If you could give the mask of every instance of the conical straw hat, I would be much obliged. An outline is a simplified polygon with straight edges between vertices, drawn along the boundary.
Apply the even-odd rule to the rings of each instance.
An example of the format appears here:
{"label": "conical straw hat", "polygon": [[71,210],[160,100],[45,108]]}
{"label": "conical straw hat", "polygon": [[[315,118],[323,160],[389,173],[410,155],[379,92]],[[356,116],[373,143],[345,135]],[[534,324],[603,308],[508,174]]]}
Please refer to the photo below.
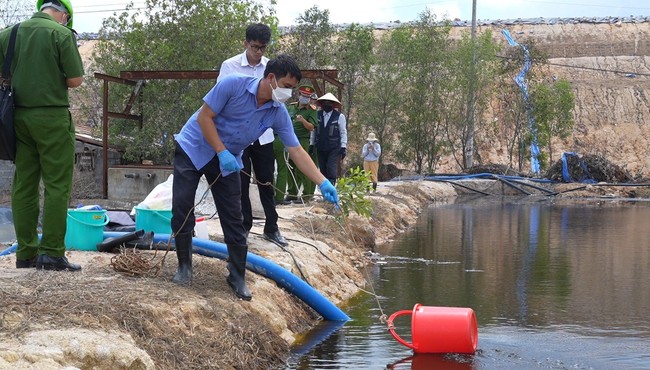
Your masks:
{"label": "conical straw hat", "polygon": [[320,103],[318,104],[322,104],[323,101],[330,101],[336,103],[340,106],[341,104],[339,100],[331,93],[327,93],[316,100]]}

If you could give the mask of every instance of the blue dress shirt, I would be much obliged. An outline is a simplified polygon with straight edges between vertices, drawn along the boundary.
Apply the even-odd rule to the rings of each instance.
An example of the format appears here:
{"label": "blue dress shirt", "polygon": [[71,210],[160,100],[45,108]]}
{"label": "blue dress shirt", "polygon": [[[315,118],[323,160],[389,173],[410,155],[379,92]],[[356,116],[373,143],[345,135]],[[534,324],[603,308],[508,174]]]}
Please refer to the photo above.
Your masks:
{"label": "blue dress shirt", "polygon": [[[260,137],[268,128],[272,128],[278,135],[283,144],[287,147],[300,146],[299,142],[293,130],[293,125],[285,105],[271,100],[257,108],[257,91],[261,79],[239,74],[233,74],[222,79],[211,89],[203,99],[206,104],[215,114],[214,123],[220,138],[227,149],[237,157],[238,163],[242,165],[241,155],[243,150]],[[217,154],[204,138],[197,120],[200,108],[189,119],[175,138],[181,147],[188,155],[196,168],[201,169]],[[227,176],[230,172],[222,171],[222,175]]]}

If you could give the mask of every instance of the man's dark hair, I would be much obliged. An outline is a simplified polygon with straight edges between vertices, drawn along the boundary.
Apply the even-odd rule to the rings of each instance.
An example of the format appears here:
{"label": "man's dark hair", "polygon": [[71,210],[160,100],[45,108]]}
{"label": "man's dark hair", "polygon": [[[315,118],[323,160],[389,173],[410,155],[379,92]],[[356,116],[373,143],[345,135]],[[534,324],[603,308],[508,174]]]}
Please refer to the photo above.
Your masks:
{"label": "man's dark hair", "polygon": [[288,75],[296,78],[299,82],[302,78],[301,71],[295,59],[287,54],[281,54],[276,57],[268,61],[264,73],[264,78],[270,73],[274,73],[277,79],[279,79]]}
{"label": "man's dark hair", "polygon": [[254,23],[256,24],[251,24],[247,27],[246,32],[246,41],[250,42],[251,41],[258,41],[266,45],[270,42],[271,38],[271,31],[270,27],[264,24],[260,23]]}

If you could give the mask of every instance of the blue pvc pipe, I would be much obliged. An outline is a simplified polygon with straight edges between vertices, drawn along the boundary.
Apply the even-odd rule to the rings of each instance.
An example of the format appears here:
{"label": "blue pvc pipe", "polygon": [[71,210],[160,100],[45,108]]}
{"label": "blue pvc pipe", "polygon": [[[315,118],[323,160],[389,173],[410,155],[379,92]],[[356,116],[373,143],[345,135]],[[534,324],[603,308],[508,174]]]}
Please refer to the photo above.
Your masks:
{"label": "blue pvc pipe", "polygon": [[[249,252],[247,255],[247,269],[273,280],[286,290],[300,299],[322,316],[324,320],[333,321],[347,321],[351,319],[341,310],[308,284],[290,272],[271,261]],[[219,242],[203,239],[193,238],[193,252],[210,257],[215,257],[224,260],[228,258],[227,246]],[[167,242],[171,239],[169,234],[156,234],[154,237],[154,242]],[[127,234],[122,232],[104,232],[104,238],[112,237],[113,238]]]}
{"label": "blue pvc pipe", "polygon": [[0,251],[0,257],[3,256],[5,256],[15,252],[17,248],[17,243],[14,243],[13,245],[2,251]]}
{"label": "blue pvc pipe", "polygon": [[[247,255],[247,269],[273,280],[286,290],[300,299],[322,316],[324,320],[331,321],[349,321],[350,319],[345,313],[323,296],[316,290],[308,284],[290,272],[276,264],[268,260],[249,252]],[[204,256],[213,257],[226,260],[228,256],[227,248],[225,244],[209,240],[193,238],[193,251]],[[154,236],[154,242],[167,242],[171,239],[169,234],[159,234]],[[104,238],[114,238],[122,236],[129,233],[121,232],[104,232]],[[0,256],[8,255],[15,252],[17,248],[17,242],[14,245],[0,252]]]}
{"label": "blue pvc pipe", "polygon": [[489,179],[493,179],[500,178],[510,180],[526,180],[534,182],[543,183],[555,183],[556,181],[545,179],[522,177],[523,176],[500,175],[489,173],[480,173],[476,174],[449,175],[438,175],[424,176],[420,178],[427,180],[434,180],[438,179],[443,180],[459,180],[478,179],[482,178]]}

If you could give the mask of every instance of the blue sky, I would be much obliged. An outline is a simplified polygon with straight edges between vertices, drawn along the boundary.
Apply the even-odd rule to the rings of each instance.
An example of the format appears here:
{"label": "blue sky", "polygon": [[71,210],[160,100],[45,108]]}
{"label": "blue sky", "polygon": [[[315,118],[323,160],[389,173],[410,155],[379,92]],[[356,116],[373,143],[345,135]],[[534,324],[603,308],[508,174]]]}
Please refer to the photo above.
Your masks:
{"label": "blue sky", "polygon": [[[379,23],[394,21],[406,22],[416,19],[421,12],[428,8],[440,17],[446,17],[452,19],[471,20],[472,10],[472,0],[445,0],[441,1],[405,0],[328,0],[324,1],[302,0],[277,0],[276,11],[282,27],[294,24],[297,17],[307,9],[316,5],[321,9],[329,9],[332,23]],[[559,17],[645,16],[650,16],[650,0],[477,0],[477,19],[487,20],[542,17],[546,18]],[[115,11],[123,8],[128,0],[72,0],[75,11],[75,29],[80,32],[95,32],[99,30],[103,18],[109,16]],[[143,6],[144,0],[134,0],[134,6]],[[270,0],[259,0],[260,3],[268,5]]]}

